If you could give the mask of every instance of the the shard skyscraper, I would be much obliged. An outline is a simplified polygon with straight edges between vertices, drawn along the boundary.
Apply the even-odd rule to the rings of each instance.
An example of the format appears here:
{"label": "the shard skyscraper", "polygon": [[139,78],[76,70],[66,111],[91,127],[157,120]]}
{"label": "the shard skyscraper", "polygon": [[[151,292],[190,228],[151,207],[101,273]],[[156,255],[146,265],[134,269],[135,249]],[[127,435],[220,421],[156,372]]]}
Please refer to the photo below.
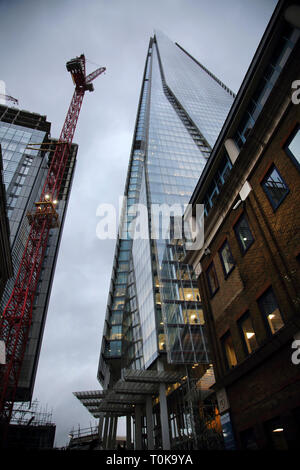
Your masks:
{"label": "the shard skyscraper", "polygon": [[[131,441],[130,428],[132,416],[135,423],[135,448],[185,448],[196,433],[197,414],[190,399],[200,388],[199,382],[204,376],[210,380],[212,376],[201,303],[195,277],[189,266],[183,264],[184,246],[180,239],[172,240],[172,236],[165,237],[161,228],[165,214],[155,220],[151,215],[152,207],[182,207],[188,203],[234,99],[234,93],[182,48],[157,31],[149,43],[125,188],[125,199],[115,254],[98,371],[98,378],[103,387],[94,416],[104,417],[103,446],[110,448],[117,417],[127,415],[127,443]],[[142,230],[144,236],[131,238],[137,215],[137,205],[147,206],[148,216]],[[231,162],[224,152],[224,161],[220,169],[219,184],[223,184]],[[88,406],[88,397],[77,392],[76,396]],[[170,214],[169,223],[178,220]]]}

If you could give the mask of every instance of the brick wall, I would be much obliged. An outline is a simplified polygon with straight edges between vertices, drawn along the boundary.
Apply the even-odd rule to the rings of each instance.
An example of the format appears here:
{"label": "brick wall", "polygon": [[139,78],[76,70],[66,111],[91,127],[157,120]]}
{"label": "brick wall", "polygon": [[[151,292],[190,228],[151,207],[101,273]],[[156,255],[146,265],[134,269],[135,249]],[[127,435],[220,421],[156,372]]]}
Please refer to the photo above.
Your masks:
{"label": "brick wall", "polygon": [[[268,419],[286,409],[300,405],[300,366],[295,366],[291,361],[293,333],[300,329],[300,310],[299,306],[300,266],[297,256],[300,252],[300,171],[296,164],[287,154],[284,147],[296,124],[300,122],[300,106],[291,105],[278,127],[270,143],[266,148],[248,178],[252,190],[245,202],[236,209],[229,211],[224,221],[209,247],[211,254],[202,260],[203,271],[199,279],[199,283],[206,319],[210,332],[214,359],[216,363],[215,371],[217,386],[221,387],[225,384],[231,406],[232,419],[237,432]],[[259,308],[257,299],[271,285],[277,299],[285,326],[271,337]],[[273,163],[288,186],[289,192],[279,207],[275,211],[260,183]],[[246,352],[237,320],[247,311],[249,311],[259,348],[250,355]],[[233,227],[243,212],[247,217],[254,241],[246,252],[242,253]],[[232,337],[238,364],[232,371],[227,369],[220,339],[229,330]],[[228,241],[235,262],[235,266],[231,273],[225,277],[218,251],[225,240]],[[210,295],[205,271],[214,261],[219,287],[214,296]]]}

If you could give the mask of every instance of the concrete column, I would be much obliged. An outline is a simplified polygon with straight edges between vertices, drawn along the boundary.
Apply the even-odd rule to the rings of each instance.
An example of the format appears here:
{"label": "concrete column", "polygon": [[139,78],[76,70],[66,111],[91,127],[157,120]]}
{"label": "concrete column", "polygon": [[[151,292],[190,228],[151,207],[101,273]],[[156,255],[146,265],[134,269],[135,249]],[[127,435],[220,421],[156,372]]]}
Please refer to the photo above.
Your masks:
{"label": "concrete column", "polygon": [[131,447],[131,415],[127,415],[126,418],[126,449],[130,449]]}
{"label": "concrete column", "polygon": [[135,408],[135,450],[142,450],[142,433],[141,418],[142,416],[141,405],[136,405]]}
{"label": "concrete column", "polygon": [[109,436],[108,434],[107,448],[110,449],[112,448],[112,440],[114,424],[114,418],[115,417],[111,416],[110,419]]}
{"label": "concrete column", "polygon": [[106,415],[104,418],[104,431],[102,437],[102,441],[103,449],[105,449],[107,448],[108,432],[109,420],[109,416]]}
{"label": "concrete column", "polygon": [[149,395],[147,395],[146,404],[146,409],[147,429],[147,440],[148,450],[154,450],[154,426],[152,408],[152,397]]}
{"label": "concrete column", "polygon": [[161,426],[162,436],[163,450],[170,450],[171,446],[170,441],[169,422],[168,415],[167,403],[166,392],[166,385],[162,382],[159,387],[160,409],[160,414]]}
{"label": "concrete column", "polygon": [[113,430],[112,435],[111,448],[114,449],[116,448],[116,438],[117,432],[118,418],[116,415],[113,419]]}
{"label": "concrete column", "polygon": [[98,431],[98,435],[100,440],[102,440],[103,430],[104,419],[104,415],[102,413],[99,418]]}
{"label": "concrete column", "polygon": [[236,160],[238,156],[240,151],[235,142],[233,139],[226,139],[224,144],[227,152],[229,156],[232,163],[233,165]]}
{"label": "concrete column", "polygon": [[[161,426],[162,438],[163,450],[170,450],[171,448],[170,436],[169,425],[169,421],[167,404],[166,391],[166,387],[165,383],[160,383],[159,388],[160,410],[160,416]],[[164,367],[162,361],[158,359],[157,368],[158,371],[163,371]]]}

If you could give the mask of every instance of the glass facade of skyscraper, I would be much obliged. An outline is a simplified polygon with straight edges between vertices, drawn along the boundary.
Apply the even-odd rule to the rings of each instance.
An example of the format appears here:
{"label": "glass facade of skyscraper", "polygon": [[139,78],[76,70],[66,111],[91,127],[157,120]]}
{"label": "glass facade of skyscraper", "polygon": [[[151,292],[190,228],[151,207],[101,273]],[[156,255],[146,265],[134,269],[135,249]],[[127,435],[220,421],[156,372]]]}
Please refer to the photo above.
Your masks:
{"label": "glass facade of skyscraper", "polygon": [[[99,381],[107,388],[112,375],[115,381],[120,375],[123,368],[141,369],[150,367],[161,354],[167,354],[168,363],[209,363],[207,351],[201,302],[194,275],[190,267],[182,264],[184,248],[180,240],[175,240],[163,229],[170,228],[170,221],[180,219],[204,167],[234,99],[234,95],[225,85],[181,48],[160,32],[156,32],[149,44],[127,178],[124,203],[116,249],[98,372]],[[140,204],[148,208],[146,222],[142,228],[138,222],[141,210]],[[171,211],[162,211],[163,205]]]}

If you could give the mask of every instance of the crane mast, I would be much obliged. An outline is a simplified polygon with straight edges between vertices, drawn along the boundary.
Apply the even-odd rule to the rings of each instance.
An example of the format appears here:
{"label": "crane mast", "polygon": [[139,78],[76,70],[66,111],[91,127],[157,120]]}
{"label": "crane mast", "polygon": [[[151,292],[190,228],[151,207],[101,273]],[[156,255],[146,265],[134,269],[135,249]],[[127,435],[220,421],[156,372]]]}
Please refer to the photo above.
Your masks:
{"label": "crane mast", "polygon": [[71,60],[66,65],[67,69],[71,74],[75,87],[74,92],[54,154],[51,160],[42,191],[33,211],[27,214],[30,226],[30,230],[12,292],[0,320],[0,340],[4,341],[6,352],[6,364],[0,367],[0,422],[8,424],[11,418],[14,403],[21,369],[26,348],[32,317],[33,302],[46,249],[50,229],[58,227],[59,223],[57,208],[60,196],[60,191],[68,160],[71,150],[71,146],[85,92],[94,90],[92,81],[106,70],[105,67],[100,67],[86,77],[85,56],[81,56]]}

